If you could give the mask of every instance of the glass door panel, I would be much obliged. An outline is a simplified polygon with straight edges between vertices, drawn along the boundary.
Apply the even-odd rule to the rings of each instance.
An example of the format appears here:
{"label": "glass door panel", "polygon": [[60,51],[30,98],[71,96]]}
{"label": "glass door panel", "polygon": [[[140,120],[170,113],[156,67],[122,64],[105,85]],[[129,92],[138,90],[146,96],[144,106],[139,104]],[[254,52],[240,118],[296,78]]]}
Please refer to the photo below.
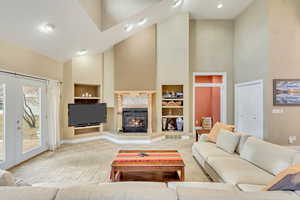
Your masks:
{"label": "glass door panel", "polygon": [[24,105],[23,106],[23,118],[21,123],[22,145],[22,153],[25,153],[30,151],[41,146],[41,89],[38,87],[27,86],[23,86],[22,88]]}

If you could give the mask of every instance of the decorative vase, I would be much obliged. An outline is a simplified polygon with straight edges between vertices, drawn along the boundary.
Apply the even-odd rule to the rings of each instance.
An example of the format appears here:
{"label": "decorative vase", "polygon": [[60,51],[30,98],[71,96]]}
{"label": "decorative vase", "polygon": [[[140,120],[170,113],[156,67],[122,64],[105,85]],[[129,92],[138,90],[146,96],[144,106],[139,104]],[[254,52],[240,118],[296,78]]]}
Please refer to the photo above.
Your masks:
{"label": "decorative vase", "polygon": [[183,118],[177,118],[176,121],[177,129],[178,131],[182,131],[183,129],[183,121],[184,123]]}

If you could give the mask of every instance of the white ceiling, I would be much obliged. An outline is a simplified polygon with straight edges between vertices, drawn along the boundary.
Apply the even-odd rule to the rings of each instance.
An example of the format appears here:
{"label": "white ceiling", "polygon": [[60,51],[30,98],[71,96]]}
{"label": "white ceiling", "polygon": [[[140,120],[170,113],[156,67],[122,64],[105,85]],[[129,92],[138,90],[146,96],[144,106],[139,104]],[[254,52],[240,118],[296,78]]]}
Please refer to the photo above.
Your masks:
{"label": "white ceiling", "polygon": [[131,16],[137,14],[143,10],[161,1],[162,0],[102,0],[102,29],[104,30],[122,22],[124,20],[125,20]]}
{"label": "white ceiling", "polygon": [[[181,8],[172,9],[173,0],[101,0],[109,4],[105,8],[110,17],[115,19],[108,23],[113,23],[112,27],[102,32],[101,33],[89,16],[76,0],[0,0],[0,40],[6,40],[34,50],[35,51],[59,61],[65,61],[75,56],[77,51],[81,49],[88,49],[89,53],[95,53],[102,52],[128,37],[141,29],[161,21],[180,11]],[[183,10],[191,12],[192,18],[221,19],[231,19],[238,15],[252,0],[222,0],[224,3],[224,9],[216,9],[217,0],[184,0]],[[124,31],[125,24],[139,21],[144,17],[150,18],[147,24],[143,27],[139,27],[128,33]],[[46,22],[53,23],[56,27],[55,32],[49,35],[39,32],[38,26]]]}
{"label": "white ceiling", "polygon": [[[192,18],[197,19],[233,19],[239,15],[244,9],[248,7],[253,0],[185,0],[183,7],[183,10],[190,12]],[[217,6],[219,2],[223,2],[223,8],[219,9],[218,10]]]}

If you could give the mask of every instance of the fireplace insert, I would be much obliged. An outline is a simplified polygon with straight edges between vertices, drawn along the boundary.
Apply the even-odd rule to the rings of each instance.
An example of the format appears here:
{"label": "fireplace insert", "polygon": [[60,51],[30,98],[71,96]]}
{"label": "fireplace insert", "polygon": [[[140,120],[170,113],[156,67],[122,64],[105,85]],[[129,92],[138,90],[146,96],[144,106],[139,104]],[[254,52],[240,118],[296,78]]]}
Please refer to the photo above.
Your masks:
{"label": "fireplace insert", "polygon": [[148,127],[148,112],[147,108],[124,108],[123,111],[122,115],[123,119],[123,132],[145,132],[146,134]]}

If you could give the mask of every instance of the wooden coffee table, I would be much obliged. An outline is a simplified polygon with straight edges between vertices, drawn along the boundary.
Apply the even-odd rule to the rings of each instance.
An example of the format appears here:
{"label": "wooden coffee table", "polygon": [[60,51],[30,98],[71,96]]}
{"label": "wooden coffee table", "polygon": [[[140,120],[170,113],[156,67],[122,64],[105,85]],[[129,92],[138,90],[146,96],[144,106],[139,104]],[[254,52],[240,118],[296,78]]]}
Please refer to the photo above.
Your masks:
{"label": "wooden coffee table", "polygon": [[[110,177],[112,182],[122,181],[120,177],[124,176],[128,177],[123,181],[141,181],[134,178],[136,177],[150,177],[150,180],[142,180],[145,181],[159,181],[166,182],[171,181],[166,178],[171,173],[176,175],[175,180],[173,177],[172,181],[184,181],[185,175],[184,169],[185,165],[180,155],[177,150],[121,150],[113,161],[111,165],[111,175]],[[147,155],[140,155],[141,152],[145,153]],[[149,173],[156,174],[150,176]],[[158,176],[162,177],[161,181]]]}

